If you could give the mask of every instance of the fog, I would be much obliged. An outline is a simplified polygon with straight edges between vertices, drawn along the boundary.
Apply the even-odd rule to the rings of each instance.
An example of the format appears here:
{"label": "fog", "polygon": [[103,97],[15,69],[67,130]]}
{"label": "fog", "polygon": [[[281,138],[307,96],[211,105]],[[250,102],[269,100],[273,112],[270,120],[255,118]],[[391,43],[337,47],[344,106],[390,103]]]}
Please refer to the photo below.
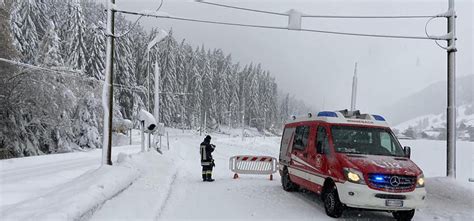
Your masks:
{"label": "fog", "polygon": [[[148,29],[156,27],[168,30],[172,29],[177,40],[183,39],[195,46],[203,45],[207,48],[220,48],[233,55],[233,60],[245,64],[252,62],[259,63],[275,77],[281,90],[291,93],[316,109],[341,109],[350,108],[350,97],[354,64],[358,61],[358,92],[357,107],[363,111],[377,112],[398,100],[422,89],[432,83],[446,80],[446,51],[440,48],[432,40],[388,39],[346,36],[283,30],[275,30],[196,23],[164,19],[144,18],[139,22]],[[448,0],[411,1],[405,0],[378,1],[374,0],[336,1],[332,0],[308,1],[281,1],[260,0],[230,1],[214,0],[214,2],[277,12],[285,12],[293,8],[307,14],[334,15],[433,15],[446,12]],[[418,36],[425,36],[425,24],[428,19],[325,19],[303,18],[302,27],[307,28],[325,30],[364,33]],[[217,7],[191,1],[165,0],[161,11],[177,16],[240,23],[279,26],[286,26],[288,22],[287,17],[255,13]],[[474,4],[471,0],[456,1],[458,46],[457,61],[457,76],[473,74],[473,18]],[[138,11],[143,10],[155,10],[158,6],[161,0],[116,0],[117,5],[122,8]],[[428,26],[429,33],[433,35],[443,35],[446,31],[446,19],[440,18],[432,21]],[[133,21],[137,16],[127,16]]]}

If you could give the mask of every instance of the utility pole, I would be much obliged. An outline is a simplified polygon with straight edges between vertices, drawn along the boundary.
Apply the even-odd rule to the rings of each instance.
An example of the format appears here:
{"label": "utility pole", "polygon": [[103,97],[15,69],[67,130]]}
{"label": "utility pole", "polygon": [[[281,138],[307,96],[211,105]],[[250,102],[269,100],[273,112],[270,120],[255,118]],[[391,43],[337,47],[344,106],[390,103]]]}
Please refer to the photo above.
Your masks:
{"label": "utility pole", "polygon": [[456,15],[454,7],[454,0],[449,0],[449,10],[448,8],[449,15],[447,19],[447,30],[450,37],[447,41],[447,95],[447,151],[447,176],[454,178],[456,177],[456,111],[456,103],[455,70],[455,54],[457,50],[456,45],[456,32],[455,28],[456,24]]}
{"label": "utility pole", "polygon": [[352,85],[352,89],[351,106],[351,111],[355,111],[356,110],[356,106],[357,88],[357,61],[355,64],[353,80]]}
{"label": "utility pole", "polygon": [[243,102],[242,117],[242,122],[241,120],[242,124],[242,142],[244,139],[244,132],[245,128],[244,126],[245,110],[245,97],[243,97]]}
{"label": "utility pole", "polygon": [[102,165],[112,165],[111,157],[112,145],[112,129],[113,107],[113,70],[114,38],[114,14],[115,12],[113,8],[115,4],[115,0],[107,0],[107,28],[106,33],[107,37],[106,54],[106,73],[104,85],[103,90],[103,97],[104,119],[103,148],[102,146]]}
{"label": "utility pole", "polygon": [[264,119],[263,128],[263,134],[265,140],[266,134],[265,136],[266,122],[266,115],[267,109],[265,109],[264,112],[264,117],[263,121]]}
{"label": "utility pole", "polygon": [[205,111],[204,116],[204,129],[206,135],[207,133],[207,111]]}
{"label": "utility pole", "polygon": [[160,69],[157,61],[155,64],[155,91],[154,96],[155,100],[154,105],[154,116],[158,124],[159,123],[160,123],[160,83]]}

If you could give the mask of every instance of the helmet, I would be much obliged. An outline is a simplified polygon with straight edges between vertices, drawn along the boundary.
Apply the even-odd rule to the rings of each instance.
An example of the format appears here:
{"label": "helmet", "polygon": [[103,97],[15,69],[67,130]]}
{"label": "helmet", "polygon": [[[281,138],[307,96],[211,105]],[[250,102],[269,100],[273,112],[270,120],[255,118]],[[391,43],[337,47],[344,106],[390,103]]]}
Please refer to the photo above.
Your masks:
{"label": "helmet", "polygon": [[211,136],[207,135],[204,140],[205,141],[210,142],[211,138]]}

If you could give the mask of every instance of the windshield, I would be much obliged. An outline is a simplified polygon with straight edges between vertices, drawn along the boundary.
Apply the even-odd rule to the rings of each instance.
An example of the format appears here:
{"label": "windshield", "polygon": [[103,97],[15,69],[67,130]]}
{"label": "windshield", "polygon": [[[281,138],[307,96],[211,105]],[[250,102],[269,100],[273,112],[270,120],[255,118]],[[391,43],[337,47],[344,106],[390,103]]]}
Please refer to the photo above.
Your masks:
{"label": "windshield", "polygon": [[374,155],[399,156],[404,156],[404,153],[400,145],[394,137],[389,129],[385,128],[369,128],[365,127],[343,126],[332,126],[331,129],[335,151],[341,153],[363,154]]}

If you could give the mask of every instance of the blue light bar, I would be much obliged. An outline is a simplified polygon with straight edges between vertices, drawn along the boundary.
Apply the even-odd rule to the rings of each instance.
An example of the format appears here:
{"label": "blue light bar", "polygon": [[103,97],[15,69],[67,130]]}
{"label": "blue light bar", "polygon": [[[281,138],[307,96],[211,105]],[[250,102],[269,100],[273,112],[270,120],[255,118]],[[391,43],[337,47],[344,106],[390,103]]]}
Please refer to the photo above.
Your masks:
{"label": "blue light bar", "polygon": [[337,114],[334,112],[326,111],[323,111],[319,112],[317,116],[320,117],[337,117]]}
{"label": "blue light bar", "polygon": [[371,115],[373,116],[375,120],[380,121],[387,121],[384,119],[385,118],[379,115]]}

